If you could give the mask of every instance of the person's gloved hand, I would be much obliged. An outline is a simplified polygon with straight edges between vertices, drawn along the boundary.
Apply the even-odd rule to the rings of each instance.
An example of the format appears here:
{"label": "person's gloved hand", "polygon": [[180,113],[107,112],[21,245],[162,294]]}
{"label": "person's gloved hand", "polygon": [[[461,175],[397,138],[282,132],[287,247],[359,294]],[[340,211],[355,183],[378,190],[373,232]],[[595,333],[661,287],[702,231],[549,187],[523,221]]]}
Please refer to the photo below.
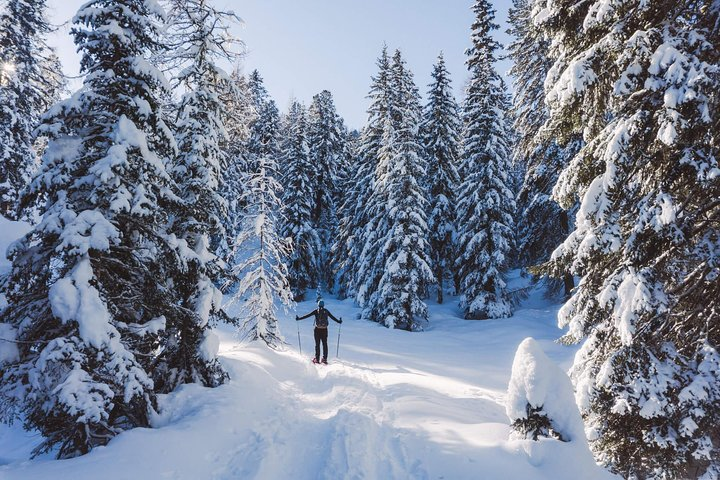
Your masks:
{"label": "person's gloved hand", "polygon": [[299,320],[299,316],[296,315],[295,318],[297,322]]}
{"label": "person's gloved hand", "polygon": [[344,323],[343,322],[342,318],[340,318],[339,321],[340,324]]}

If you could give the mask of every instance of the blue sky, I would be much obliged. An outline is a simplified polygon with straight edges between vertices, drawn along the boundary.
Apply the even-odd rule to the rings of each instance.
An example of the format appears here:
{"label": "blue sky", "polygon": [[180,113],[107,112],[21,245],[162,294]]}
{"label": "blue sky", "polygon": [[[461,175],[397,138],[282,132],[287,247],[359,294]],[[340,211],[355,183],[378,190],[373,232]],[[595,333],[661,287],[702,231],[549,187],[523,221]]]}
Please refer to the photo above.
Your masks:
{"label": "blue sky", "polygon": [[[472,0],[218,0],[217,6],[233,10],[245,21],[235,32],[246,43],[247,53],[242,64],[245,72],[257,68],[264,78],[268,89],[283,111],[293,97],[309,105],[313,95],[324,89],[332,91],[339,112],[352,128],[360,128],[365,122],[366,98],[371,76],[376,72],[375,62],[384,42],[392,50],[399,48],[403,53],[422,93],[426,92],[431,70],[439,52],[443,50],[458,98],[467,79],[464,63],[464,51],[469,45],[469,28],[474,18],[470,10]],[[67,25],[60,28],[50,40],[58,49],[67,75],[77,75],[78,61]],[[49,0],[51,21],[58,26],[69,21],[85,0]],[[497,20],[502,25],[496,36],[503,43],[507,42],[505,19],[512,0],[496,0]],[[510,66],[506,61],[497,66],[503,75]]]}

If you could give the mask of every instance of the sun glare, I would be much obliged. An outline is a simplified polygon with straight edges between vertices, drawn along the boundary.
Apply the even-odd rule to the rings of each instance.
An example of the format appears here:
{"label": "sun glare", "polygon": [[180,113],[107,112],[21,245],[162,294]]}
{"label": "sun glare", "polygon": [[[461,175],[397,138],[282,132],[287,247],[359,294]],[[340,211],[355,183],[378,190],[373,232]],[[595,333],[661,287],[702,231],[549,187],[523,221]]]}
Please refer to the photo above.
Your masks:
{"label": "sun glare", "polygon": [[15,64],[11,62],[0,62],[0,85],[4,85],[5,83],[9,81],[9,77],[15,72],[16,68]]}

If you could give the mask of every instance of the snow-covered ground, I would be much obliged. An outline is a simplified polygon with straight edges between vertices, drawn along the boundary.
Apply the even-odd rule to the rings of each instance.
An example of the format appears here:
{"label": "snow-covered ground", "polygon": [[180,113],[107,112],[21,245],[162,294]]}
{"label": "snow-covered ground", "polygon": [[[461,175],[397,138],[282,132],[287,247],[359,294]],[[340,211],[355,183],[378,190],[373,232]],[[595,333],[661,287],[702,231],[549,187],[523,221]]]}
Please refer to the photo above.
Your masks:
{"label": "snow-covered ground", "polygon": [[[511,319],[468,322],[460,318],[456,302],[430,306],[431,315],[429,329],[421,333],[396,332],[373,323],[357,320],[358,311],[349,301],[325,300],[330,311],[343,318],[339,354],[336,358],[338,324],[330,323],[330,365],[317,367],[310,362],[313,345],[311,319],[295,323],[293,311],[284,316],[280,324],[288,345],[284,351],[272,351],[260,344],[241,344],[230,327],[220,327],[222,361],[233,379],[215,390],[189,385],[161,399],[161,410],[153,429],[137,429],[123,433],[106,446],[80,458],[58,461],[47,455],[29,461],[29,454],[39,437],[24,431],[20,425],[0,426],[0,480],[80,479],[291,479],[295,480],[338,479],[589,479],[609,477],[578,444],[547,440],[542,442],[510,441],[504,402],[515,350],[524,338],[532,335],[550,358],[567,370],[575,350],[552,343],[561,333],[554,325],[558,306],[550,304],[536,290]],[[313,300],[299,304],[296,312],[305,313],[315,308]],[[303,353],[298,352],[297,327],[300,331]]]}

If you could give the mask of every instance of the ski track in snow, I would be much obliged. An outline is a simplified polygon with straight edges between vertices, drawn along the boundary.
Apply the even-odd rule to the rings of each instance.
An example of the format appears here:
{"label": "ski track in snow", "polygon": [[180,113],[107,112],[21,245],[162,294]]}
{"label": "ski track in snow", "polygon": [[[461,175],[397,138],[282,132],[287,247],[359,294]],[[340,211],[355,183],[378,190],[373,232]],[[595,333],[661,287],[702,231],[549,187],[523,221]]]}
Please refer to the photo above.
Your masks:
{"label": "ski track in snow", "polygon": [[[508,441],[509,429],[504,403],[514,353],[518,344],[527,336],[534,336],[551,359],[566,369],[575,350],[552,343],[561,333],[554,325],[557,308],[535,295],[510,319],[479,322],[460,320],[455,302],[430,306],[431,318],[426,333],[395,332],[373,323],[355,320],[358,310],[348,301],[326,300],[330,311],[344,318],[339,358],[335,358],[338,324],[330,324],[330,365],[312,365],[308,351],[313,348],[311,319],[297,324],[289,313],[280,322],[288,344],[283,351],[273,351],[260,344],[240,344],[230,327],[220,327],[221,357],[232,381],[213,390],[190,384],[160,398],[161,410],[152,429],[136,429],[121,434],[109,444],[81,457],[59,462],[50,455],[27,461],[38,434],[23,432],[19,426],[0,426],[0,479],[131,479],[292,480],[481,479],[578,479],[609,478],[608,474],[594,465],[589,453],[580,452],[572,445],[559,442]],[[298,304],[298,313],[312,310],[314,301]],[[301,329],[303,354],[298,353],[296,327]]]}

